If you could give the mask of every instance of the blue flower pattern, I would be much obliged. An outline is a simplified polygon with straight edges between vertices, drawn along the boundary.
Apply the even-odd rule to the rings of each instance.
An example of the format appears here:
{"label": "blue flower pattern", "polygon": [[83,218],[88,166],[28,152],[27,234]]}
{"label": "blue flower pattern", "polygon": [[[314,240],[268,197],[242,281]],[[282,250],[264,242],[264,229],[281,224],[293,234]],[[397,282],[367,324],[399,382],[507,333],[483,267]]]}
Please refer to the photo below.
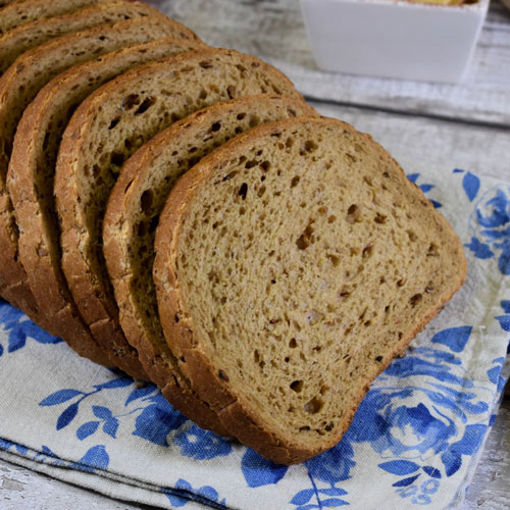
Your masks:
{"label": "blue flower pattern", "polygon": [[[486,385],[478,383],[462,365],[462,354],[469,344],[473,331],[472,325],[461,324],[438,331],[402,358],[396,358],[376,381],[360,406],[348,431],[335,447],[298,467],[306,473],[307,482],[288,499],[288,509],[307,510],[347,506],[353,503],[345,485],[363,466],[357,464],[357,450],[364,444],[381,460],[376,464],[382,475],[388,477],[396,495],[410,505],[427,505],[433,503],[442,483],[460,471],[466,460],[478,451],[495,416],[486,417],[494,387],[501,396],[505,382],[502,373],[505,357],[495,357],[486,372]],[[0,449],[12,451],[43,463],[90,472],[109,469],[111,459],[108,445],[119,437],[121,431],[160,448],[172,448],[184,457],[203,463],[233,455],[233,442],[202,429],[188,420],[170,405],[153,384],[139,385],[116,371],[103,381],[88,388],[64,388],[49,394],[39,402],[39,408],[59,409],[54,431],[71,430],[84,450],[76,462],[65,461],[45,444],[37,451],[0,438]],[[465,245],[475,257],[482,260],[496,259],[499,271],[504,275],[510,275],[510,187],[493,188],[480,195],[480,180],[472,173],[457,169],[453,172],[461,177],[462,191],[475,210],[468,221],[472,239]],[[28,346],[28,339],[49,346],[62,342],[38,328],[19,311],[0,300],[0,323],[7,334],[7,345],[0,344],[0,356],[13,353]],[[294,469],[269,462],[251,449],[245,449],[240,460],[240,468],[247,487],[254,491],[283,483]],[[228,509],[226,499],[211,485],[197,485],[179,477],[171,486],[160,488],[172,507],[179,508],[193,501],[221,509]],[[510,300],[501,300],[501,312],[493,318],[504,332],[510,332]],[[434,185],[422,182],[418,172],[407,176],[427,194],[434,189]],[[97,397],[101,394],[115,395],[116,407],[99,406]],[[431,200],[436,208],[443,205],[436,200]]]}
{"label": "blue flower pattern", "polygon": [[[27,339],[33,339],[38,343],[44,345],[51,345],[61,343],[62,339],[53,336],[41,329],[33,322],[29,319],[19,310],[11,306],[4,300],[0,298],[0,323],[3,327],[4,331],[8,332],[7,343],[7,353],[13,353],[25,347]],[[0,343],[0,358],[5,352],[4,346]]]}
{"label": "blue flower pattern", "polygon": [[[499,271],[504,275],[510,275],[510,186],[496,186],[483,193],[475,204],[474,213],[470,216],[469,225],[471,236],[470,242],[465,245],[478,259],[489,259],[496,258]],[[472,202],[477,196],[480,188],[479,179],[468,172],[464,174],[463,185],[467,195]]]}

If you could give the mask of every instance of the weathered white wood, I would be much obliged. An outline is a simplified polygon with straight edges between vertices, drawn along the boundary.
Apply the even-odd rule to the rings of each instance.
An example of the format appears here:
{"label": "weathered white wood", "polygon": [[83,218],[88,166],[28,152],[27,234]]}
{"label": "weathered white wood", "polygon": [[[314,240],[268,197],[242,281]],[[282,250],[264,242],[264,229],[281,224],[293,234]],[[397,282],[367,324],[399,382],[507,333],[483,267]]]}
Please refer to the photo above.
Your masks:
{"label": "weathered white wood", "polygon": [[307,96],[382,108],[499,123],[510,126],[510,14],[499,1],[494,1],[485,25],[470,69],[464,83],[456,84],[436,84],[373,78],[321,72],[317,69],[310,52],[298,0],[151,0],[152,4],[194,29],[205,41],[214,46],[232,47],[261,57],[275,64],[293,80],[300,91]]}
{"label": "weathered white wood", "polygon": [[65,510],[69,509],[78,510],[138,510],[149,507],[112,500],[104,496],[45,476],[22,467],[0,460],[0,510],[53,510],[58,509]]}

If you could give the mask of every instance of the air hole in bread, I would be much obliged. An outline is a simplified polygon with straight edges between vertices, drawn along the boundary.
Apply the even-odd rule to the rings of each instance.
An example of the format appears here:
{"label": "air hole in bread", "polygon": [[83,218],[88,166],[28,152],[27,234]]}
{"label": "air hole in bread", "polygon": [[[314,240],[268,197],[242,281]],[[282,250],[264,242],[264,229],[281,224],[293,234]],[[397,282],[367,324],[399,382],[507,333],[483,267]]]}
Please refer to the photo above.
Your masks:
{"label": "air hole in bread", "polygon": [[140,104],[140,98],[138,94],[131,94],[124,98],[124,99],[122,103],[122,108],[126,111],[131,109],[135,106],[139,104]]}
{"label": "air hole in bread", "polygon": [[371,257],[373,253],[373,246],[371,243],[366,246],[365,247],[362,252],[362,258],[366,258],[364,259]]}
{"label": "air hole in bread", "polygon": [[260,117],[256,115],[252,114],[253,115],[250,115],[249,123],[249,127],[252,128],[253,128],[260,124]]}
{"label": "air hole in bread", "polygon": [[302,391],[304,384],[302,380],[294,380],[290,385],[291,390],[292,390],[297,393],[299,393]]}
{"label": "air hole in bread", "polygon": [[327,257],[328,259],[334,267],[337,267],[339,265],[340,259],[337,255],[331,254],[327,254]]}
{"label": "air hole in bread", "polygon": [[323,400],[317,397],[314,397],[308,402],[304,405],[304,411],[310,414],[315,414],[319,412],[322,408],[324,404]]}
{"label": "air hole in bread", "polygon": [[299,250],[304,250],[308,248],[312,244],[315,242],[314,230],[312,224],[313,226],[314,220],[309,218],[309,222],[307,226],[301,236],[297,239],[296,244]]}
{"label": "air hole in bread", "polygon": [[110,130],[114,128],[119,122],[120,121],[120,117],[115,117],[111,122],[108,128]]}
{"label": "air hole in bread", "polygon": [[220,369],[218,372],[218,377],[222,380],[226,382],[229,382],[229,378],[226,373],[222,370]]}
{"label": "air hole in bread", "polygon": [[240,188],[238,192],[238,195],[242,197],[242,200],[245,200],[247,195],[248,190],[248,186],[247,183],[243,183]]}
{"label": "air hole in bread", "polygon": [[294,176],[291,181],[291,183],[290,187],[293,188],[299,183],[300,179],[300,177],[298,176]]}
{"label": "air hole in bread", "polygon": [[297,340],[295,338],[291,338],[289,342],[289,347],[292,348],[296,348],[297,346]]}
{"label": "air hole in bread", "polygon": [[140,105],[135,112],[135,115],[139,115],[145,112],[153,105],[154,105],[156,101],[155,97],[148,97],[144,99],[144,100]]}
{"label": "air hole in bread", "polygon": [[434,256],[434,257],[439,255],[438,248],[438,247],[435,243],[431,243],[428,248],[427,252],[427,256]]}
{"label": "air hole in bread", "polygon": [[347,211],[347,218],[346,218],[348,223],[354,223],[357,221],[360,216],[360,209],[357,204],[353,204],[351,205],[350,205]]}
{"label": "air hole in bread", "polygon": [[407,234],[411,242],[415,242],[417,240],[417,236],[413,231],[409,230],[406,230]]}
{"label": "air hole in bread", "polygon": [[380,213],[376,213],[376,215],[374,219],[374,222],[378,224],[383,224],[386,222],[387,218],[388,217]]}
{"label": "air hole in bread", "polygon": [[124,154],[120,153],[121,152],[113,151],[110,156],[110,160],[111,164],[120,167],[123,165],[125,158]]}
{"label": "air hole in bread", "polygon": [[153,202],[153,194],[152,190],[148,189],[143,192],[140,199],[140,206],[142,210],[145,214],[149,214],[151,210]]}
{"label": "air hole in bread", "polygon": [[423,297],[421,293],[417,293],[410,298],[410,302],[409,300],[411,306],[414,307],[421,301]]}

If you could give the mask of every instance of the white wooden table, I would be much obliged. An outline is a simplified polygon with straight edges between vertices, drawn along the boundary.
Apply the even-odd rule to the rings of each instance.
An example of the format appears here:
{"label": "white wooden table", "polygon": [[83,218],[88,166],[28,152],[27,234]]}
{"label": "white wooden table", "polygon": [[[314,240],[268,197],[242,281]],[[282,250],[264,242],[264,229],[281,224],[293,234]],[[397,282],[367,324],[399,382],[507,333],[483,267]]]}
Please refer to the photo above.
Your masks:
{"label": "white wooden table", "polygon": [[[210,45],[230,47],[250,52],[274,63],[290,76],[298,87],[321,113],[342,119],[371,134],[390,151],[408,172],[431,165],[448,170],[453,166],[469,169],[479,174],[497,177],[510,181],[510,14],[499,2],[492,5],[472,66],[465,82],[458,85],[433,85],[321,73],[316,68],[309,51],[297,0],[151,0],[152,4],[193,28]],[[149,508],[113,500],[87,490],[71,486],[19,467],[0,461],[0,510],[43,510],[72,508],[76,510],[127,510]],[[510,509],[510,394],[507,394],[486,444],[484,452],[468,492],[464,508],[486,510]]]}

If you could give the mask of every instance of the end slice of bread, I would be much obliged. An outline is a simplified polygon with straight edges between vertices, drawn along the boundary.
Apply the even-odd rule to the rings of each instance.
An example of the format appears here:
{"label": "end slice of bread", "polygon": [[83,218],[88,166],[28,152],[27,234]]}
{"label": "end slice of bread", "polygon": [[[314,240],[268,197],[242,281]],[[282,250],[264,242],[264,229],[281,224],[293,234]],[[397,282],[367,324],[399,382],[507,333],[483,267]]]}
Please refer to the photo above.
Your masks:
{"label": "end slice of bread", "polygon": [[[21,308],[52,334],[65,337],[74,343],[73,347],[80,350],[80,346],[92,343],[79,340],[84,334],[79,335],[77,330],[66,329],[62,331],[53,317],[45,317],[40,312],[27,282],[27,275],[19,259],[17,250],[18,228],[14,217],[12,205],[6,186],[6,175],[17,125],[26,107],[44,85],[61,72],[73,66],[127,45],[152,40],[155,33],[161,36],[179,34],[182,26],[168,19],[158,16],[153,18],[127,20],[112,25],[107,24],[54,39],[19,56],[14,63],[0,79],[0,282],[2,295],[13,304]],[[88,347],[83,347],[79,352],[83,355],[87,355]],[[76,319],[71,317],[73,324],[77,324]]]}
{"label": "end slice of bread", "polygon": [[74,114],[63,135],[56,167],[55,193],[62,229],[62,265],[70,290],[83,318],[98,335],[115,330],[122,335],[118,320],[118,311],[102,252],[102,223],[108,197],[124,162],[139,147],[157,133],[179,119],[201,108],[221,100],[268,91],[299,97],[291,84],[279,71],[255,58],[229,50],[205,49],[160,60],[129,71],[104,85],[82,102]]}
{"label": "end slice of bread", "polygon": [[382,147],[340,120],[324,119],[295,119],[262,126],[232,140],[202,160],[179,180],[169,197],[156,234],[154,275],[160,316],[169,347],[195,392],[216,411],[223,425],[234,436],[276,463],[298,463],[335,445],[347,429],[371,382],[425,325],[464,282],[466,266],[462,245],[449,225]]}
{"label": "end slice of bread", "polygon": [[[141,148],[125,163],[120,176],[110,196],[105,216],[103,240],[106,260],[119,309],[120,322],[127,339],[138,351],[140,360],[151,379],[164,389],[164,395],[182,412],[195,421],[199,422],[201,415],[193,415],[194,408],[179,407],[174,395],[176,391],[190,392],[189,384],[180,375],[177,364],[165,341],[157,312],[157,301],[152,279],[152,269],[154,258],[154,229],[169,192],[176,180],[199,160],[217,147],[240,133],[264,123],[313,113],[313,109],[302,100],[280,96],[258,95],[216,104],[183,119],[157,135]],[[179,381],[179,387],[171,383],[175,380]]]}
{"label": "end slice of bread", "polygon": [[113,23],[138,18],[163,18],[167,24],[174,23],[175,36],[192,40],[198,39],[191,31],[179,24],[170,20],[157,10],[142,2],[128,2],[121,0],[108,1],[110,2],[97,3],[83,8],[71,13],[49,18],[38,19],[9,31],[0,37],[0,76],[20,54],[53,38],[106,23]]}

